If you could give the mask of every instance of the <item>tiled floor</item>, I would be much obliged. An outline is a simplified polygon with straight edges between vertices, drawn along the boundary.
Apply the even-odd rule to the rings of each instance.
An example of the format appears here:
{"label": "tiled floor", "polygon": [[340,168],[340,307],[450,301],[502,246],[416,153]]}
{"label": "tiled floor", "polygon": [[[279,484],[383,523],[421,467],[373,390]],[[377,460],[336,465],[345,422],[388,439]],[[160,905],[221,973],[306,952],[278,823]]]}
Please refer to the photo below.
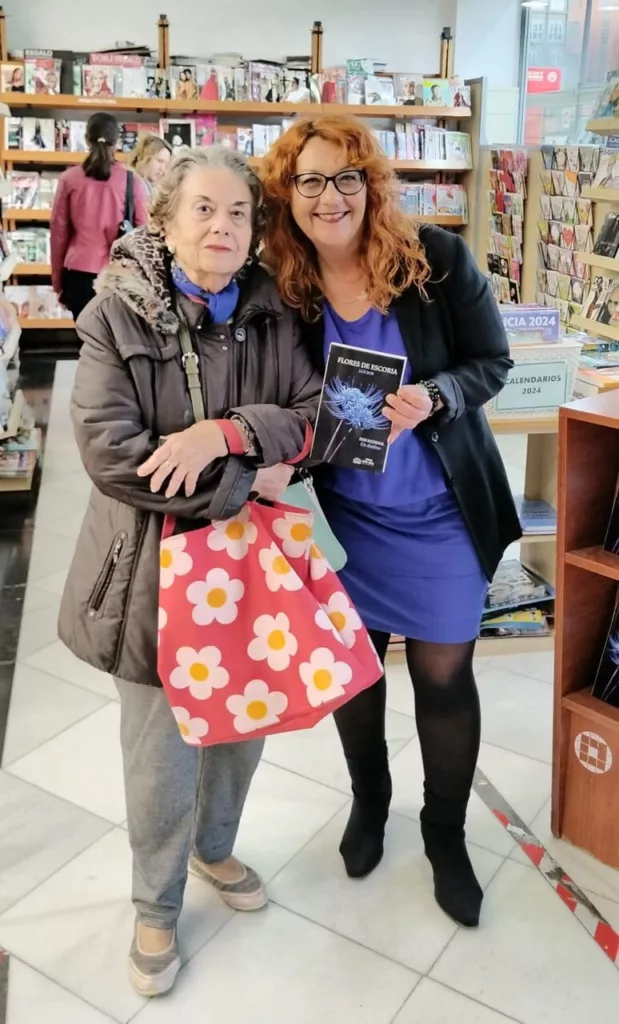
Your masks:
{"label": "tiled floor", "polygon": [[[185,966],[172,995],[147,1005],[128,986],[125,961],[131,932],[130,871],[118,736],[119,707],[111,680],[79,662],[57,641],[55,625],[60,594],[89,490],[72,439],[67,409],[73,366],[62,362],[58,367],[0,783],[0,946],[11,952],[8,1024],[82,1024],[217,1021],[260,1024],[392,1024],[582,1024],[586,1017],[600,1024],[617,1024],[619,973],[475,795],[472,799],[468,831],[473,861],[487,893],[481,929],[471,933],[456,928],[438,909],[432,897],[430,871],[422,855],[418,824],[422,776],[410,687],[402,666],[390,668],[388,725],[396,791],[385,860],[370,879],[356,884],[345,877],[336,847],[348,812],[348,778],[331,721],[309,732],[270,741],[250,795],[237,849],[269,880],[272,904],[258,916],[234,916],[197,879],[190,878],[180,934]],[[479,659],[479,683],[485,715],[480,768],[613,924],[619,929],[619,874],[550,836],[551,657]],[[522,479],[522,444],[510,438],[504,452],[515,487]]]}

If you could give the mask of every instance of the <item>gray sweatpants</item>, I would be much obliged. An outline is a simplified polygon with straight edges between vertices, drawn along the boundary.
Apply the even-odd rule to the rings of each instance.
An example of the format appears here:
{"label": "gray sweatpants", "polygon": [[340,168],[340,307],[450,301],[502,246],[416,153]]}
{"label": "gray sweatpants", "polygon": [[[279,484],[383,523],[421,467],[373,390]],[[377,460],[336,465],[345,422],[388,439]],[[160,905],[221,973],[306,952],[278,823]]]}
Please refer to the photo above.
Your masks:
{"label": "gray sweatpants", "polygon": [[121,734],[129,836],[133,857],[133,900],[138,918],[147,925],[163,929],[173,928],[180,913],[188,870],[188,860],[192,845],[207,864],[225,859],[232,853],[244,804],[251,780],[261,757],[264,741],[256,740],[203,748],[190,747],[182,739],[163,690],[115,679],[121,702]]}

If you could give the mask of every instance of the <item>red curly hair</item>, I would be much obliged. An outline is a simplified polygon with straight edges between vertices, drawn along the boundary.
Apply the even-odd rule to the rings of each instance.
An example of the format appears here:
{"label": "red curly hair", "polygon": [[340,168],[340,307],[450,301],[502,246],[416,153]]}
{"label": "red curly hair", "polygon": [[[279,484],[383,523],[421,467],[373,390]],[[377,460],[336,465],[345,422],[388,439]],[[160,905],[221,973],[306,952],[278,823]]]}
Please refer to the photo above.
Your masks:
{"label": "red curly hair", "polygon": [[293,124],[271,148],[263,163],[261,178],[264,186],[267,218],[263,259],[275,275],[282,297],[290,306],[300,309],[306,320],[318,316],[322,292],[319,269],[315,248],[298,227],[292,217],[290,196],[298,157],[310,139],[317,137],[340,146],[345,154],[345,166],[363,168],[367,179],[367,206],[360,254],[368,280],[367,292],[372,305],[384,314],[393,300],[414,284],[425,298],[425,284],[432,273],[415,222],[401,209],[397,196],[397,179],[391,165],[371,131],[355,118],[334,113],[301,119]]}

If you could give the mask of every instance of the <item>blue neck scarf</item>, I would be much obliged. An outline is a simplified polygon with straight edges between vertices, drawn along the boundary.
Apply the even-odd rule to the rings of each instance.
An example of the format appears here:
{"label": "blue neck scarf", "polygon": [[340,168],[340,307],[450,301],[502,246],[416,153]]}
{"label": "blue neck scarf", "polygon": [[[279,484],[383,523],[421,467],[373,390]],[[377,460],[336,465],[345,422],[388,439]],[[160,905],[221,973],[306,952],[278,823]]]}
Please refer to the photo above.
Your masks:
{"label": "blue neck scarf", "polygon": [[211,293],[192,282],[176,262],[172,263],[171,274],[173,282],[177,290],[194,301],[204,304],[208,309],[213,322],[219,324],[227,322],[233,315],[239,301],[239,286],[235,278],[221,292]]}

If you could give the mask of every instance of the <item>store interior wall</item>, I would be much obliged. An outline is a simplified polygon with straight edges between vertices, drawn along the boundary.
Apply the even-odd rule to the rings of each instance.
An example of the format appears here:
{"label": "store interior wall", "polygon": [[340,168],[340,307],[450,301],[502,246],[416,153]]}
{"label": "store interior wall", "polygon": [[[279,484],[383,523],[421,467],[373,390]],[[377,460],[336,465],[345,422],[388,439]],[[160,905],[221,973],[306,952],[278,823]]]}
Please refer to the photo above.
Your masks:
{"label": "store interior wall", "polygon": [[[441,30],[446,26],[455,26],[458,0],[336,0],[315,0],[309,5],[306,0],[212,0],[185,0],[166,6],[171,26],[170,45],[172,55],[206,55],[216,52],[238,52],[251,59],[274,59],[310,53],[310,36],[313,20],[322,20],[324,28],[324,65],[340,63],[349,57],[368,56],[387,61],[392,70],[418,70],[428,74],[438,72]],[[107,0],[4,0],[9,48],[38,47],[84,50],[104,49],[118,40],[129,40],[157,47],[156,21],[166,8],[165,0]]]}

